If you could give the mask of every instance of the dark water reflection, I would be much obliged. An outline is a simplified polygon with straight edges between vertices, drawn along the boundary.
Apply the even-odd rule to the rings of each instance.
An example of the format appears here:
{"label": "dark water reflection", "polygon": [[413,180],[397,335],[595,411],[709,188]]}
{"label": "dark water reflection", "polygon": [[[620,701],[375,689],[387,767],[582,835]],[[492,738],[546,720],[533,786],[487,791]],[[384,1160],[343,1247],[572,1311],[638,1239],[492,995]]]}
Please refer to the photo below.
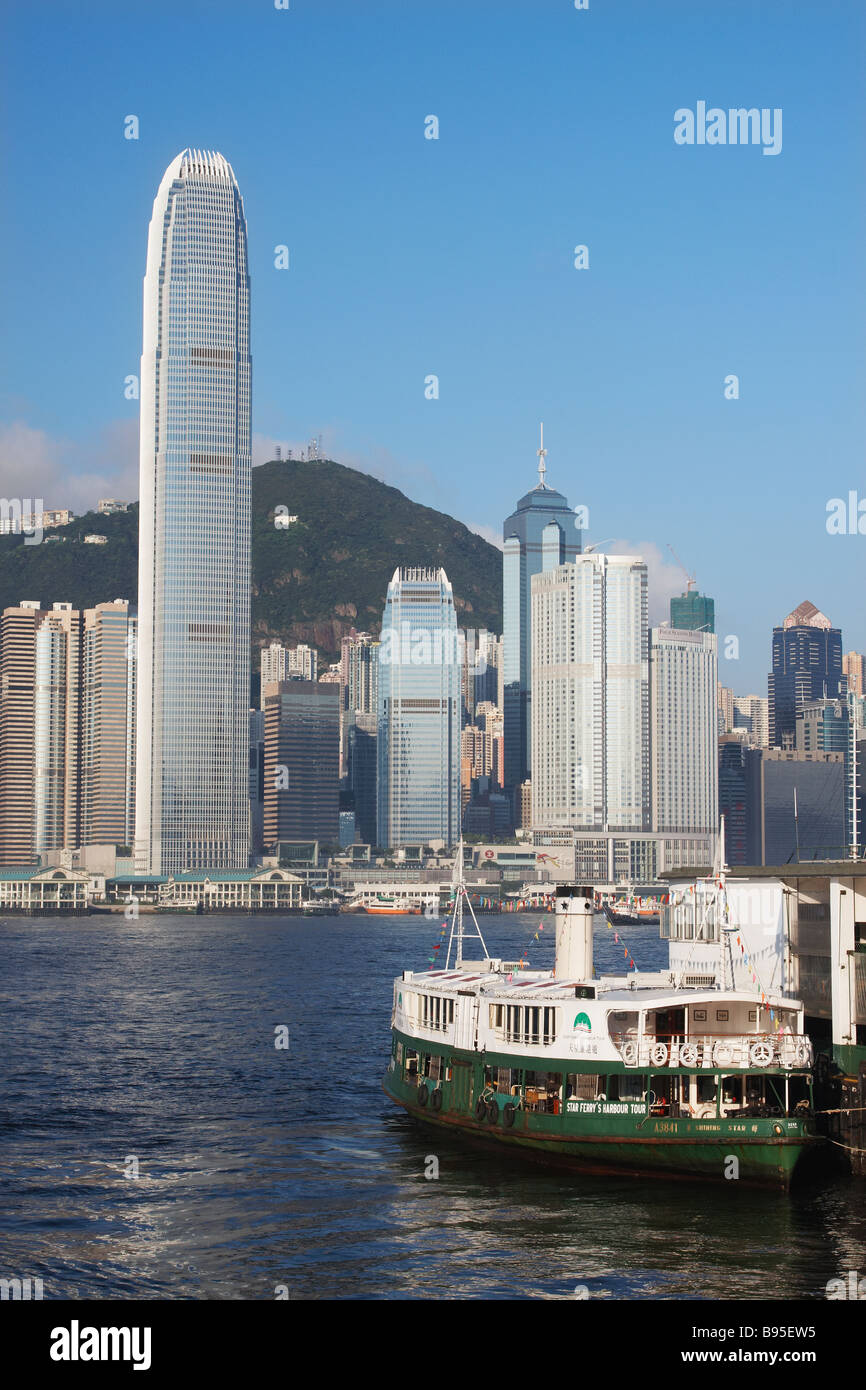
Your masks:
{"label": "dark water reflection", "polygon": [[[788,1196],[725,1185],[574,1177],[493,1155],[417,1127],[386,1101],[379,1085],[388,1054],[391,980],[402,967],[425,968],[440,927],[421,918],[268,919],[159,917],[0,922],[5,1053],[0,1092],[0,1276],[43,1277],[46,1297],[272,1298],[281,1283],[293,1298],[562,1297],[584,1284],[595,1298],[822,1298],[827,1280],[851,1269],[866,1274],[866,1185],[840,1181]],[[535,918],[482,918],[490,952],[513,958],[531,941]],[[656,927],[628,929],[628,944],[639,966],[651,969],[665,959]],[[597,923],[596,960],[606,970],[622,959],[612,933]],[[551,918],[529,959],[546,967],[553,949]],[[435,1152],[441,1169],[438,1182],[425,1179],[425,1158]],[[273,1047],[278,1026],[289,1027],[289,1051]],[[138,1179],[125,1176],[129,1158],[138,1160]]]}

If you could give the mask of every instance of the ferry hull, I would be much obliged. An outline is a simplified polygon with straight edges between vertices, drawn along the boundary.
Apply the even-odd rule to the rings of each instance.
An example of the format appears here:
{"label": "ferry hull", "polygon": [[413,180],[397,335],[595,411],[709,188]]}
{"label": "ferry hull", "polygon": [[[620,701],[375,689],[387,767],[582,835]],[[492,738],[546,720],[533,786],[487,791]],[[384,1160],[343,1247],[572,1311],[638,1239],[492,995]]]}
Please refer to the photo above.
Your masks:
{"label": "ferry hull", "polygon": [[612,1173],[716,1181],[736,1179],[747,1184],[787,1189],[795,1178],[805,1178],[824,1145],[806,1120],[785,1118],[749,1120],[673,1118],[651,1116],[585,1116],[567,1113],[556,1115],[517,1109],[509,1127],[499,1097],[495,1121],[475,1114],[473,1097],[480,1094],[480,1073],[468,1059],[464,1066],[472,1066],[475,1081],[457,1098],[453,1083],[443,1083],[441,1110],[432,1109],[430,1088],[426,1104],[420,1104],[417,1085],[403,1081],[397,1069],[387,1072],[382,1084],[386,1095],[415,1119],[463,1138],[493,1146],[502,1155],[510,1153],[561,1168],[588,1173]]}

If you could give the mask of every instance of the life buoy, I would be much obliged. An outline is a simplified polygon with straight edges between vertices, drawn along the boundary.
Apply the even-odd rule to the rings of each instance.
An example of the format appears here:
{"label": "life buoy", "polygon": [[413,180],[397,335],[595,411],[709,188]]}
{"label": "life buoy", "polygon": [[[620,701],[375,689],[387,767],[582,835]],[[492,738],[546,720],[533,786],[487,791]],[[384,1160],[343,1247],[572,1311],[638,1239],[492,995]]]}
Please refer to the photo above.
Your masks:
{"label": "life buoy", "polygon": [[503,1112],[503,1122],[506,1127],[512,1127],[514,1123],[516,1112],[516,1107],[510,1102],[505,1105]]}
{"label": "life buoy", "polygon": [[475,1115],[477,1120],[481,1122],[485,1119],[486,1113],[486,1102],[481,1098],[479,1098],[475,1107]]}
{"label": "life buoy", "polygon": [[650,1059],[654,1066],[662,1066],[666,1064],[668,1060],[668,1047],[665,1043],[656,1042],[650,1050]]}
{"label": "life buoy", "polygon": [[811,1051],[810,1044],[805,1040],[797,1043],[795,1053],[797,1067],[807,1067],[811,1061]]}
{"label": "life buoy", "polygon": [[773,1044],[767,1040],[761,1040],[751,1045],[749,1053],[750,1060],[755,1066],[764,1067],[770,1065],[773,1059]]}
{"label": "life buoy", "polygon": [[715,1065],[722,1066],[732,1065],[734,1054],[733,1048],[730,1044],[722,1042],[717,1042],[714,1047],[713,1052],[713,1061]]}
{"label": "life buoy", "polygon": [[496,1125],[499,1117],[499,1108],[495,1101],[492,1100],[487,1102],[486,1109],[486,1115],[488,1123],[492,1125]]}
{"label": "life buoy", "polygon": [[431,1108],[437,1112],[441,1110],[443,1102],[443,1096],[441,1088],[437,1088],[432,1092],[431,1101]]}
{"label": "life buoy", "polygon": [[699,1050],[698,1045],[694,1043],[685,1043],[680,1047],[679,1057],[681,1065],[688,1067],[694,1066],[698,1063]]}
{"label": "life buoy", "polygon": [[428,1087],[421,1081],[417,1089],[417,1096],[419,1104],[423,1107],[427,1105],[429,1097]]}
{"label": "life buoy", "polygon": [[638,1051],[636,1043],[632,1042],[626,1042],[622,1049],[622,1054],[623,1060],[626,1065],[632,1066],[636,1064],[638,1057]]}

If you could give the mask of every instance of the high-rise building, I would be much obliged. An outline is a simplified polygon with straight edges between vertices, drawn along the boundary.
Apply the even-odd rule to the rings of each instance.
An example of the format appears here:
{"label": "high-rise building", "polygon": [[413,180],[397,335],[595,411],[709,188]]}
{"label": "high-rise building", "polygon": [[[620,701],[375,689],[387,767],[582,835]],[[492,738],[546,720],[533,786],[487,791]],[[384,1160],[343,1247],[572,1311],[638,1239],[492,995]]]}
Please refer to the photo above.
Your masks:
{"label": "high-rise building", "polygon": [[378,704],[378,640],[366,632],[358,633],[353,629],[341,639],[341,661],[340,665],[341,685],[340,773],[342,778],[348,776],[348,749],[351,727],[356,715],[376,715]]}
{"label": "high-rise building", "polygon": [[670,626],[678,630],[702,631],[710,634],[714,633],[714,600],[697,592],[695,589],[689,588],[684,594],[672,597],[670,601]]}
{"label": "high-rise building", "polygon": [[839,695],[842,675],[842,630],[833,628],[829,620],[811,602],[805,601],[786,617],[782,626],[774,628],[772,643],[772,670],[769,676],[769,739],[771,747],[794,747],[797,714],[807,701]]}
{"label": "high-rise building", "polygon": [[250,840],[251,856],[261,856],[264,848],[264,775],[265,729],[263,709],[251,709],[249,713],[249,743],[248,782],[250,806]]}
{"label": "high-rise building", "polygon": [[356,712],[348,728],[348,788],[354,804],[356,827],[363,843],[377,845],[377,714]]}
{"label": "high-rise building", "polygon": [[141,375],[138,712],[137,717],[136,860],[140,868],[156,874],[204,868],[243,868],[249,860],[248,727],[250,675],[250,416],[249,283],[245,214],[234,172],[221,154],[188,149],[174,159],[164,176],[155,199],[148,240]]}
{"label": "high-rise building", "polygon": [[653,828],[662,833],[715,832],[718,826],[717,647],[714,634],[692,630],[652,628],[649,647]]}
{"label": "high-rise building", "polygon": [[136,618],[130,614],[128,601],[119,599],[84,611],[81,668],[81,843],[132,846],[134,839],[137,643]]}
{"label": "high-rise building", "polygon": [[848,691],[856,696],[863,696],[866,692],[864,682],[866,658],[863,654],[852,651],[843,655],[842,662],[843,673],[847,680]]}
{"label": "high-rise building", "polygon": [[767,698],[755,695],[733,698],[733,729],[745,729],[747,736],[747,741],[751,746],[762,747],[769,747],[769,703]]}
{"label": "high-rise building", "polygon": [[34,835],[34,778],[36,635],[40,623],[45,615],[38,600],[23,600],[18,605],[5,609],[0,620],[0,865],[30,865],[36,863]]}
{"label": "high-rise building", "polygon": [[734,726],[734,698],[733,689],[718,684],[718,731],[720,737],[730,732]]}
{"label": "high-rise building", "polygon": [[532,830],[551,830],[562,827],[586,830],[649,830],[651,814],[648,700],[647,564],[638,556],[608,556],[595,551],[538,573],[532,579]]}
{"label": "high-rise building", "polygon": [[42,618],[37,628],[35,646],[34,761],[34,850],[40,856],[51,850],[77,847],[80,842],[80,694],[81,614],[68,603],[60,602]]}
{"label": "high-rise building", "polygon": [[[260,685],[262,693],[266,685],[283,682],[294,678],[312,681],[317,680],[317,651],[305,644],[299,644],[292,648],[286,647],[276,641],[262,649],[260,667]],[[263,708],[263,692],[260,700]]]}
{"label": "high-rise building", "polygon": [[308,841],[339,842],[339,691],[335,684],[292,680],[264,687],[264,844],[269,848],[281,841]]}
{"label": "high-rise building", "polygon": [[449,848],[456,843],[460,828],[460,734],[461,672],[456,618],[452,588],[442,568],[397,568],[388,586],[379,653],[378,713],[378,844],[390,848],[439,840]]}
{"label": "high-rise building", "polygon": [[505,728],[505,779],[509,789],[515,789],[530,776],[532,753],[531,691],[532,687],[532,579],[534,575],[574,560],[581,553],[581,534],[576,524],[577,518],[563,495],[547,486],[545,480],[546,468],[542,426],[538,484],[519,500],[515,511],[503,524],[503,701]]}

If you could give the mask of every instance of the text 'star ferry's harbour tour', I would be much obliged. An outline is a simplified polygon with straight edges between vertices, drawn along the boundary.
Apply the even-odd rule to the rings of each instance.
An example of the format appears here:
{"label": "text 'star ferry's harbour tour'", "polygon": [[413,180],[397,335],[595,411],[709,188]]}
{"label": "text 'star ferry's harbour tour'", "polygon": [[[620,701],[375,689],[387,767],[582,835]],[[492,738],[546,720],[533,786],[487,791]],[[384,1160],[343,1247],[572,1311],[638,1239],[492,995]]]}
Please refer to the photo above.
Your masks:
{"label": "text 'star ferry's harbour tour'", "polygon": [[[474,930],[463,933],[463,879],[457,885],[445,969],[403,973],[394,984],[391,1055],[384,1083],[386,1093],[416,1118],[557,1165],[592,1172],[613,1171],[723,1179],[735,1157],[740,1181],[787,1187],[824,1143],[814,1127],[812,1093],[812,1045],[803,1032],[803,1005],[790,997],[725,989],[714,977],[637,972],[593,979],[593,887],[561,884],[556,891],[556,950],[554,971],[530,971],[489,956],[469,900]],[[463,954],[466,941],[473,940],[482,958],[469,960]]]}

